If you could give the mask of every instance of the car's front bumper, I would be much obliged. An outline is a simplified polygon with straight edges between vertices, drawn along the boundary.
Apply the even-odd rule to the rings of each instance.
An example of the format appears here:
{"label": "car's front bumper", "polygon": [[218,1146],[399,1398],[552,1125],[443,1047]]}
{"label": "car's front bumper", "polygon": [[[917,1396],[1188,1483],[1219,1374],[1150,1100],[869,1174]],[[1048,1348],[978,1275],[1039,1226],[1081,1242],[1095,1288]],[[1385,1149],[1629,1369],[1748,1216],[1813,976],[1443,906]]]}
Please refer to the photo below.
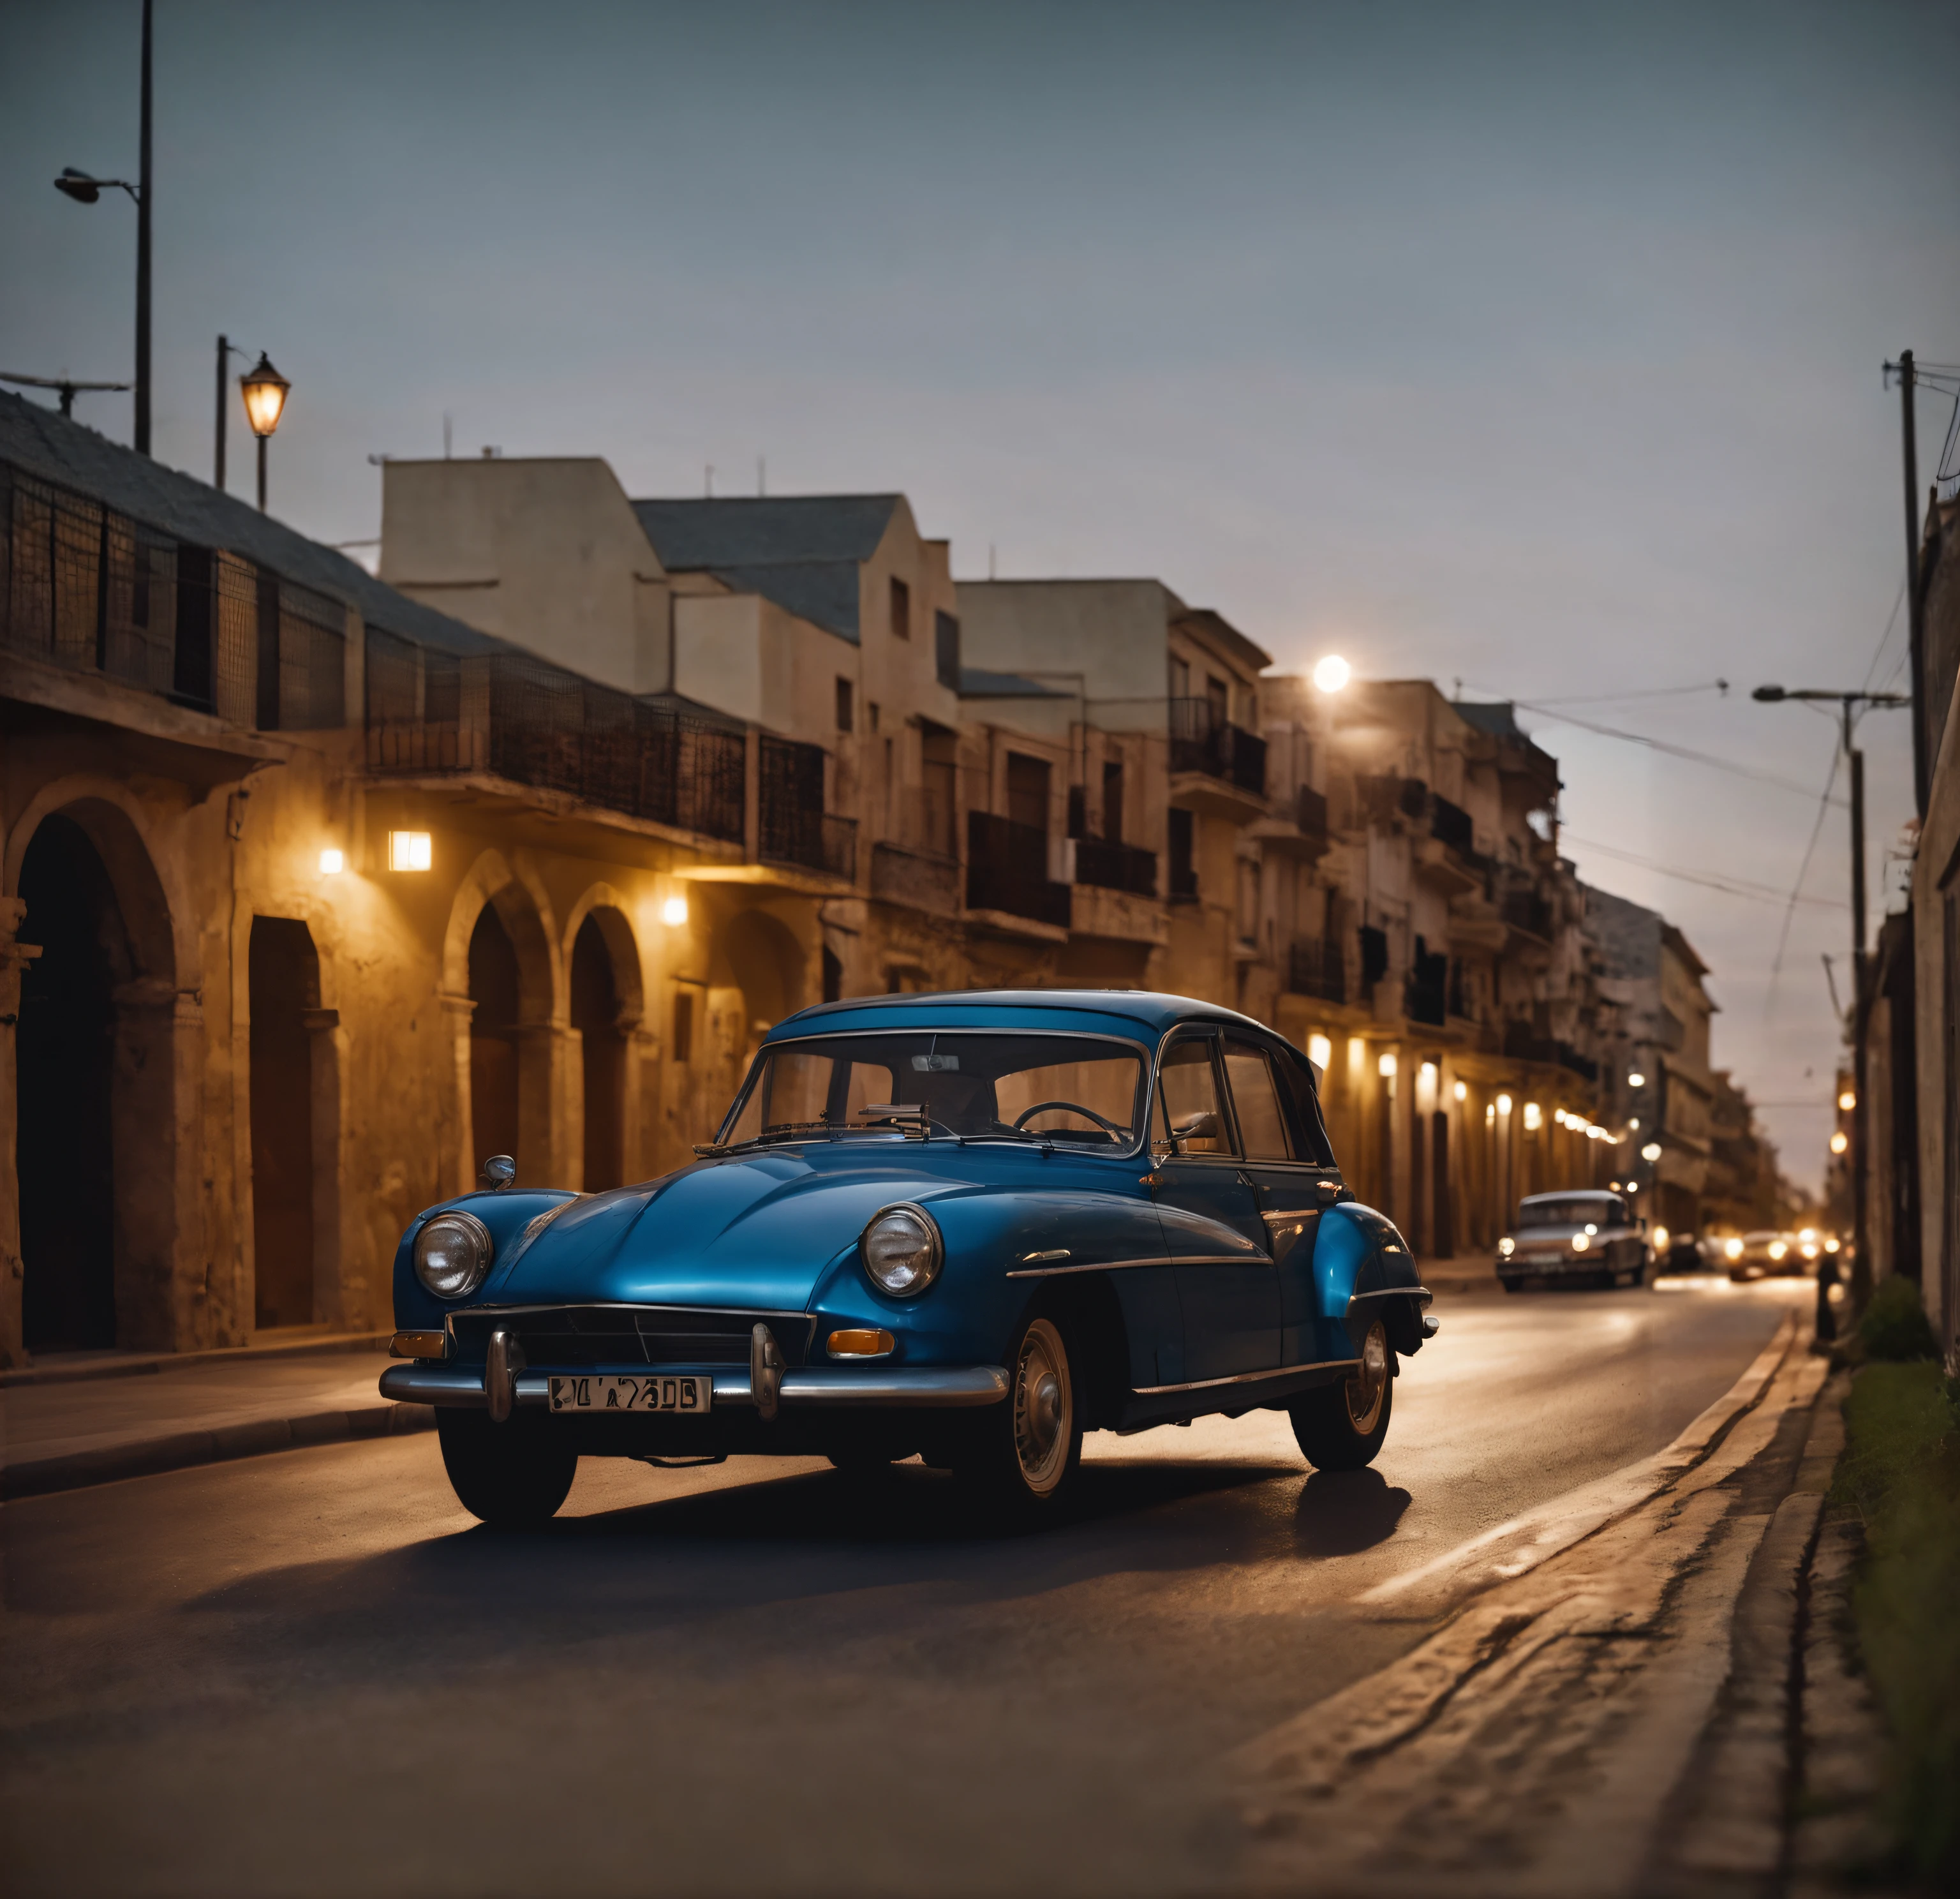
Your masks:
{"label": "car's front bumper", "polygon": [[[982,1407],[1001,1401],[1008,1392],[1007,1373],[1000,1366],[948,1368],[815,1366],[784,1370],[776,1401],[784,1407],[842,1410],[854,1408],[953,1408]],[[485,1408],[489,1401],[484,1367],[412,1363],[389,1366],[379,1382],[382,1396],[399,1401],[459,1408]],[[749,1369],[724,1367],[695,1375],[711,1376],[715,1408],[756,1406]],[[520,1371],[514,1381],[514,1403],[520,1408],[546,1406],[549,1381],[546,1372]]]}

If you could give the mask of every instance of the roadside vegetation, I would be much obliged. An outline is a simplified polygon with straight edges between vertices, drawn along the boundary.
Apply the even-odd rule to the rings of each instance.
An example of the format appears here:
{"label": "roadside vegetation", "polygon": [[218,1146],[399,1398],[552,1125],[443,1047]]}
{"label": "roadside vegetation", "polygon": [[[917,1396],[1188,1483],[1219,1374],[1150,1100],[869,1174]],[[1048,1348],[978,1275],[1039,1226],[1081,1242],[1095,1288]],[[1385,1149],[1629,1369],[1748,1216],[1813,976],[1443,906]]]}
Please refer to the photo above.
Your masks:
{"label": "roadside vegetation", "polygon": [[1946,1377],[1914,1285],[1894,1277],[1878,1288],[1844,1355],[1857,1367],[1845,1411],[1847,1441],[1829,1500],[1834,1509],[1853,1511],[1863,1524],[1866,1554],[1851,1602],[1857,1649],[1892,1739],[1885,1799],[1898,1862],[1884,1871],[1924,1882],[1936,1890],[1960,1891],[1960,1381]]}

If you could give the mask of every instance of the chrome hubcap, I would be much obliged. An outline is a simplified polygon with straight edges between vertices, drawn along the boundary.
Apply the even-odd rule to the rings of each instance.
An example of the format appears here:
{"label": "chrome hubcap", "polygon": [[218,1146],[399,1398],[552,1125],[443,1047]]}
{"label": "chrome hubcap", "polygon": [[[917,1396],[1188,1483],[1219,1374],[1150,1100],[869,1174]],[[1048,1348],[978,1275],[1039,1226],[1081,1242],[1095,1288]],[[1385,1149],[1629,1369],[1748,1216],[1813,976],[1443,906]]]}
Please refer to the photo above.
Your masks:
{"label": "chrome hubcap", "polygon": [[1018,1354],[1013,1400],[1016,1450],[1023,1481],[1036,1494],[1045,1494],[1059,1482],[1066,1467],[1072,1437],[1072,1394],[1067,1355],[1058,1331],[1049,1321],[1038,1318],[1029,1328]]}
{"label": "chrome hubcap", "polygon": [[1360,1366],[1345,1384],[1346,1403],[1351,1426],[1357,1435],[1366,1436],[1373,1431],[1379,1418],[1389,1379],[1388,1350],[1383,1327],[1378,1321],[1370,1328],[1362,1347]]}

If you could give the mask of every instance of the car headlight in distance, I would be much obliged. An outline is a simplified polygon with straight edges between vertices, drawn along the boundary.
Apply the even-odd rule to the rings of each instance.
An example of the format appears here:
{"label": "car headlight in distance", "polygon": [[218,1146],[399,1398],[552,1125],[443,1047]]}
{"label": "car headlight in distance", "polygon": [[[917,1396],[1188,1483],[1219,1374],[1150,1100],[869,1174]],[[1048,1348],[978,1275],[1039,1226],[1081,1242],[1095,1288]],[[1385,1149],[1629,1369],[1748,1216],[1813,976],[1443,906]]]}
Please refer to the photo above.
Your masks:
{"label": "car headlight in distance", "polygon": [[1500,1238],[1497,1243],[1498,1252],[1502,1256],[1509,1257],[1516,1251],[1516,1242],[1513,1238],[1507,1236]]}
{"label": "car headlight in distance", "polygon": [[495,1247],[491,1235],[482,1221],[466,1212],[453,1211],[438,1215],[426,1223],[415,1240],[414,1258],[416,1273],[422,1284],[436,1296],[451,1299],[466,1297],[481,1284],[491,1264]]}
{"label": "car headlight in distance", "polygon": [[1590,1236],[1583,1232],[1580,1232],[1573,1236],[1570,1244],[1572,1250],[1576,1252],[1582,1252],[1589,1249],[1591,1243]]}
{"label": "car headlight in distance", "polygon": [[1768,1250],[1770,1258],[1780,1261],[1787,1255],[1788,1249],[1786,1243],[1780,1239],[1771,1243]]}
{"label": "car headlight in distance", "polygon": [[860,1252],[867,1275],[880,1290],[896,1298],[911,1297],[923,1292],[937,1278],[943,1261],[943,1241],[936,1223],[922,1207],[903,1201],[886,1207],[873,1217],[860,1237]]}
{"label": "car headlight in distance", "polygon": [[1732,1261],[1740,1259],[1744,1250],[1743,1243],[1739,1239],[1732,1238],[1725,1242],[1723,1249],[1725,1257]]}

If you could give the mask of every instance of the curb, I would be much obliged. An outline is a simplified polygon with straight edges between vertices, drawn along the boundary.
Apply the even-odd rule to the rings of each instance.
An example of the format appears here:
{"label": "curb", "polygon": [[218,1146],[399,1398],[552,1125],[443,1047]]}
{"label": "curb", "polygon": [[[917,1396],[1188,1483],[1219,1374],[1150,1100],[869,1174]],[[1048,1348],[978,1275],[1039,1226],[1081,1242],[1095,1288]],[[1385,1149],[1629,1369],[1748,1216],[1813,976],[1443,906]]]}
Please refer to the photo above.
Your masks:
{"label": "curb", "polygon": [[0,1500],[9,1501],[188,1468],[330,1443],[402,1434],[434,1429],[436,1418],[433,1406],[390,1403],[352,1410],[328,1411],[182,1433],[62,1455],[22,1460],[0,1469]]}
{"label": "curb", "polygon": [[108,1354],[75,1363],[30,1365],[0,1369],[0,1389],[154,1374],[182,1367],[263,1361],[328,1353],[386,1350],[393,1335],[390,1331],[330,1334],[255,1346],[213,1348],[184,1352],[128,1355]]}

